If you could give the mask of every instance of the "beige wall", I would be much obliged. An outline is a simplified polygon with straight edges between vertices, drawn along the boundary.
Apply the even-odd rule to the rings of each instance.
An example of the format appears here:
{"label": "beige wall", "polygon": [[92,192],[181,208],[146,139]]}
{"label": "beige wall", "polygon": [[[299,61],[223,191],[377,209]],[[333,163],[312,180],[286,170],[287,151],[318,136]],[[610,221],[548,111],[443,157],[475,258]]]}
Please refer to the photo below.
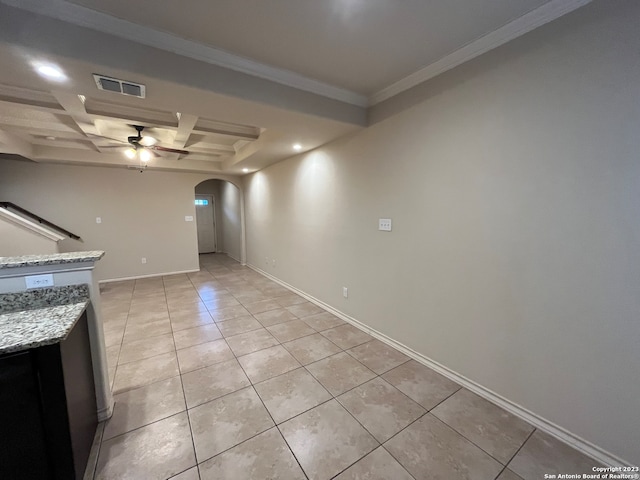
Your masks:
{"label": "beige wall", "polygon": [[196,193],[212,195],[215,199],[216,236],[217,244],[217,252],[226,253],[240,262],[241,256],[241,196],[239,188],[233,184],[229,182],[221,180],[208,180],[196,186]]}
{"label": "beige wall", "polygon": [[16,256],[36,254],[47,254],[58,253],[58,242],[44,237],[27,229],[4,220],[0,217],[0,256]]}
{"label": "beige wall", "polygon": [[235,259],[241,261],[241,194],[239,188],[228,182],[220,182],[221,216],[223,239],[224,252]]}
{"label": "beige wall", "polygon": [[[630,1],[598,2],[590,5],[443,76],[373,111],[374,127],[255,173],[245,180],[248,263],[257,266],[500,395],[628,461],[639,464],[640,358],[640,75],[638,23],[640,3]],[[377,232],[377,220],[382,217],[393,218],[393,233]],[[349,287],[349,299],[342,298],[342,286]],[[265,257],[276,259],[276,265],[265,265]]]}
{"label": "beige wall", "polygon": [[[143,173],[125,169],[52,165],[0,160],[0,197],[5,201],[11,201],[82,237],[83,243],[68,239],[60,242],[60,251],[101,249],[106,251],[105,258],[96,265],[96,275],[99,280],[149,275],[198,269],[197,238],[194,199],[194,187],[213,175],[159,172],[150,170]],[[185,216],[194,216],[194,222],[185,222]],[[101,217],[102,223],[96,224],[96,217]],[[146,264],[141,263],[142,256],[148,260]],[[221,177],[235,181],[234,177]]]}

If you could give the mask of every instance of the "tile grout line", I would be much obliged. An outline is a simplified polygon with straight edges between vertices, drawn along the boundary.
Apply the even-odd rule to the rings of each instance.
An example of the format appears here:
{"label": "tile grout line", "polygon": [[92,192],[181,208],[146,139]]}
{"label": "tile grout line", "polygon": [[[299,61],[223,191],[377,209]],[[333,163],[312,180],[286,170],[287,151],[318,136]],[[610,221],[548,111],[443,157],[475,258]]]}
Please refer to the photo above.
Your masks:
{"label": "tile grout line", "polygon": [[245,375],[249,380],[251,388],[260,401],[264,409],[267,413],[281,437],[284,441],[287,447],[299,466],[305,477],[308,480],[308,476],[297,457],[293,451],[290,446],[271,413],[264,402],[264,401],[255,388],[254,384],[251,380],[245,369],[239,361],[236,355],[236,360],[240,366],[243,371]]}
{"label": "tile grout line", "polygon": [[[248,381],[249,381],[249,386],[243,388],[251,388],[260,401],[263,407],[273,422],[273,426],[266,430],[262,432],[260,432],[253,436],[221,452],[213,456],[198,463],[198,468],[199,470],[199,465],[212,458],[216,457],[233,448],[251,439],[256,437],[261,434],[275,427],[278,431],[288,448],[291,453],[305,476],[308,480],[306,473],[300,464],[297,458],[291,449],[288,443],[284,437],[271,413],[266,406],[264,402],[256,390],[253,383],[247,374],[246,371],[242,365],[238,360],[238,356],[235,353],[230,347],[226,341],[226,337],[223,336],[223,338],[227,344],[228,347],[232,353],[237,364],[239,365]],[[235,391],[217,398],[210,401],[214,401],[227,395],[230,395],[237,392],[243,389],[239,389]],[[281,345],[280,341],[277,345]],[[206,402],[200,405],[204,405]],[[250,353],[255,353],[254,351]],[[196,457],[196,461],[198,460]]]}
{"label": "tile grout line", "polygon": [[[504,465],[502,470],[499,473],[496,478],[496,479],[500,477],[501,474],[507,469],[509,465],[518,454],[524,447],[529,440],[538,429],[534,427],[532,432],[528,435],[524,441],[516,451]],[[516,475],[520,478],[521,478],[517,473]]]}
{"label": "tile grout line", "polygon": [[[339,406],[351,416],[378,445],[372,449],[332,477],[330,478],[334,478],[339,475],[374,451],[383,445],[340,401],[337,396],[343,395],[352,390],[374,379],[380,377],[376,373],[376,376],[354,387],[343,392],[336,396],[323,385],[321,381],[314,376],[312,372],[305,368],[307,366],[303,366],[312,377],[325,388],[332,398],[323,403],[312,408],[316,408],[321,405],[327,403],[332,400],[335,400]],[[347,352],[344,349],[343,351],[338,353]],[[364,364],[363,366],[368,369]],[[329,359],[330,357],[324,357]],[[334,355],[339,355],[337,353]],[[321,359],[320,361],[325,359]],[[312,409],[306,410],[308,411]],[[286,420],[288,421],[292,419]]]}
{"label": "tile grout line", "polygon": [[[236,360],[240,366],[245,375],[249,381],[251,387],[260,400],[263,406],[263,407],[267,412],[278,431],[285,442],[285,443],[289,449],[289,450],[300,467],[302,471],[306,478],[308,478],[308,477],[302,466],[297,458],[295,454],[286,440],[280,429],[279,424],[276,423],[271,413],[266,406],[262,398],[256,390],[255,387],[256,384],[262,383],[263,382],[258,382],[254,383],[249,377],[246,371],[242,365],[238,360],[239,356],[235,354],[232,349],[232,352]],[[342,408],[343,408],[338,399],[330,392],[328,392],[331,397],[330,399],[315,406],[303,412],[299,413],[299,414],[284,421],[281,423],[284,423],[299,415],[301,415],[314,408],[316,408],[321,405],[335,399]],[[304,368],[307,373],[309,373],[315,380],[315,378],[312,373],[307,370],[304,365],[301,365],[301,366],[278,375],[269,378],[262,381],[267,381],[290,372],[298,369],[299,368]],[[277,346],[282,346],[291,356],[291,353],[282,345],[283,343],[276,337],[274,337],[278,342]],[[365,429],[369,435],[371,435],[378,444],[379,447],[380,443],[373,437],[369,431]],[[265,349],[261,349],[247,354],[246,355],[248,355],[255,353],[258,351],[264,350]],[[225,452],[221,452],[210,458],[213,458],[218,455]],[[314,331],[314,333],[308,335],[312,335],[320,332],[318,332],[318,331]],[[263,329],[264,328],[271,333],[267,328],[263,325]],[[346,350],[341,349],[341,350],[340,354]],[[297,340],[297,338],[290,340],[291,341]],[[264,348],[272,348],[273,346],[269,347]],[[297,337],[299,338],[303,338],[304,336],[302,337]],[[322,385],[321,381],[319,384]],[[260,324],[259,320],[255,319],[259,322]],[[330,357],[329,355],[328,357],[324,357],[326,358]],[[326,391],[326,387],[322,386],[324,387]],[[288,323],[286,322],[281,322],[284,323]],[[246,332],[244,333],[248,333],[250,332]],[[224,337],[225,339],[226,341],[226,337]],[[245,356],[245,355],[241,355],[241,356]],[[292,356],[294,359],[296,358]],[[350,414],[350,412],[346,411]],[[358,420],[354,418],[356,421]],[[256,435],[256,436],[260,434],[260,433]],[[254,436],[255,437],[250,437],[252,438],[256,437]],[[367,454],[370,453],[369,451]],[[318,360],[319,361],[323,359]],[[360,363],[359,360],[358,363]],[[317,378],[316,381],[318,381]],[[245,440],[246,441],[250,439]],[[314,363],[316,362],[311,362]],[[231,392],[234,393],[236,392]],[[222,397],[217,397],[220,398]],[[263,433],[265,432],[260,432]],[[230,447],[233,448],[235,447]],[[359,458],[358,461],[360,460]]]}
{"label": "tile grout line", "polygon": [[[427,411],[423,414],[398,432],[384,442],[385,443],[389,442],[392,439],[398,435],[403,431],[419,420],[426,415],[430,413],[434,409],[452,396],[463,387],[460,387],[452,393],[432,407],[433,408],[428,409],[421,405],[420,403],[416,402],[420,405]],[[398,388],[394,386],[396,389]],[[403,393],[405,392],[400,392]]]}
{"label": "tile grout line", "polygon": [[[249,388],[249,386],[253,389],[253,391],[258,397],[263,407],[267,412],[271,419],[274,425],[278,430],[279,433],[284,440],[287,446],[305,475],[306,477],[306,473],[300,464],[300,463],[285,438],[280,429],[280,425],[276,423],[271,413],[264,402],[264,401],[257,391],[255,386],[278,377],[299,369],[304,368],[307,373],[326,390],[326,388],[307,368],[308,366],[326,359],[339,353],[346,352],[348,356],[360,364],[365,368],[370,369],[356,358],[349,350],[365,344],[374,339],[368,340],[365,342],[357,344],[352,346],[347,349],[344,349],[338,346],[341,351],[314,361],[306,365],[302,365],[298,359],[294,357],[284,344],[287,343],[292,342],[305,337],[317,334],[321,334],[323,338],[327,340],[333,344],[333,342],[328,338],[321,333],[332,328],[337,328],[337,326],[328,329],[320,330],[316,330],[315,328],[311,327],[314,332],[306,335],[289,340],[286,342],[281,342],[278,338],[274,336],[277,343],[274,345],[260,349],[241,355],[237,355],[230,347],[226,339],[234,336],[225,337],[223,334],[221,339],[225,341],[225,343],[232,353],[233,357],[241,368],[245,376],[249,380],[249,385],[243,388]],[[300,366],[269,378],[254,383],[247,374],[245,369],[239,361],[238,358],[255,353],[269,348],[273,348],[275,346],[282,346],[288,353],[290,355],[300,363]],[[378,445],[370,451],[348,466],[343,470],[335,475],[339,475],[353,465],[357,463],[376,449],[381,446],[384,448],[384,444],[381,444],[369,431],[365,426],[361,424],[359,420],[343,405],[338,398],[338,397],[347,393],[354,389],[359,387],[377,378],[382,378],[382,375],[406,363],[405,361],[380,374],[376,372],[371,371],[375,376],[362,383],[340,393],[341,394],[335,395],[330,392],[328,392],[331,398],[314,406],[287,419],[280,423],[282,424],[297,417],[306,413],[311,410],[320,406],[330,401],[335,399],[340,406],[365,430],[375,441]],[[223,362],[215,362],[214,364],[202,366],[189,372],[182,372],[180,369],[178,375],[180,378],[183,394],[183,398],[185,401],[185,410],[177,413],[166,418],[185,412],[189,420],[190,431],[192,439],[192,444],[195,454],[195,444],[193,434],[193,429],[190,422],[190,418],[188,413],[190,409],[192,409],[209,402],[214,401],[232,394],[238,391],[242,390],[242,388],[216,398],[190,408],[186,404],[186,394],[184,390],[184,385],[182,381],[182,378],[184,374],[199,370]],[[263,433],[273,427],[268,428],[268,429],[258,433],[242,442],[239,443],[207,459],[199,463],[196,455],[196,465],[199,473],[199,465],[204,462],[221,454]],[[453,393],[430,409],[425,411],[422,415],[395,434],[386,441],[390,440],[402,431],[410,426],[439,405],[446,400],[456,392],[453,392]],[[176,331],[173,330],[173,325],[170,320],[173,345],[173,352],[177,353],[178,350],[175,341],[175,335]],[[260,300],[246,304],[249,305],[255,303],[271,301],[272,300],[277,303],[277,297],[271,297]],[[254,314],[247,310],[248,314],[252,316],[262,327],[266,331],[273,336],[270,330],[266,327],[256,318]],[[198,293],[198,297],[203,301],[198,292],[198,288],[189,275],[187,277],[192,286],[193,289]],[[211,276],[212,280],[223,282],[224,280],[219,279],[206,268],[206,266],[201,266],[201,270],[203,267]],[[163,288],[165,300],[168,307],[168,301],[166,285],[163,281]],[[128,390],[129,391],[144,387],[152,384],[158,382],[165,381],[168,379],[160,379],[155,382]],[[119,345],[118,360],[121,352],[122,347],[124,343],[124,331],[123,336]],[[398,391],[404,396],[405,396],[416,403],[416,402],[401,391],[394,385],[389,385]],[[234,298],[239,301],[241,306],[246,310],[246,306],[232,293],[231,294]],[[128,312],[124,330],[126,331],[126,327],[128,326],[130,312]],[[213,317],[214,325],[219,325],[217,324],[229,320],[233,320],[234,318],[223,320],[217,323]],[[263,292],[259,288],[254,286],[258,290],[260,290],[261,294],[269,297],[269,294]],[[208,343],[207,341],[184,348],[188,348],[206,343]],[[156,421],[137,428],[140,428],[155,423],[163,419],[161,419]],[[235,270],[229,269],[229,275],[234,275]],[[287,323],[287,321],[274,324],[269,326],[273,326]],[[244,332],[237,334],[237,335],[241,335],[245,333],[249,333],[252,331],[256,331],[260,329]],[[247,279],[243,280],[252,286],[251,281]],[[444,422],[442,422],[457,433],[459,433],[454,429]],[[520,448],[524,445],[533,432],[527,438]],[[214,317],[213,316],[210,310],[207,309],[210,316]],[[304,321],[305,316],[301,318],[296,316],[300,320]],[[190,328],[198,328],[203,325],[198,325]],[[288,293],[278,296],[284,296],[290,294]],[[131,297],[130,306],[133,299],[133,297]],[[146,358],[153,358],[155,355],[151,356]],[[399,461],[398,463],[404,468],[404,467]],[[178,331],[189,330],[187,329],[183,329]],[[257,314],[263,313],[265,312],[257,312]],[[307,315],[307,316],[312,316],[316,314]],[[135,283],[133,291],[135,292]],[[126,432],[121,435],[123,435],[130,432]],[[436,418],[441,421],[439,418],[434,416]],[[272,310],[266,310],[267,312]],[[391,456],[396,460],[395,457]],[[116,365],[117,370],[118,365]],[[383,378],[382,380],[386,382]],[[225,290],[230,291],[226,289],[226,287]],[[459,389],[455,391],[459,391]],[[133,431],[138,429],[134,429]],[[465,439],[467,438],[463,436]]]}
{"label": "tile grout line", "polygon": [[[527,436],[523,442],[509,459],[506,463],[504,463],[482,447],[473,440],[469,438],[463,433],[459,431],[453,426],[448,423],[432,412],[439,406],[444,403],[456,394],[465,388],[461,386],[457,390],[430,409],[428,411],[432,416],[451,429],[483,452],[503,466],[503,470],[515,456],[533,434],[535,432],[536,428],[526,422],[525,423],[533,428],[533,429]],[[490,402],[489,403],[494,406],[496,405]]]}
{"label": "tile grout line", "polygon": [[[178,356],[178,350],[176,347],[176,361],[178,361],[178,370],[180,373],[180,384],[182,387],[182,395],[184,400],[185,412],[187,416],[187,422],[189,422],[189,432],[191,435],[191,445],[193,448],[193,457],[196,462],[195,468],[198,473],[198,478],[200,478],[200,462],[198,462],[198,454],[196,450],[196,444],[195,439],[193,435],[193,426],[191,423],[191,415],[189,415],[189,405],[187,402],[187,394],[184,388],[184,382],[182,381],[182,377],[183,373],[180,367],[180,362],[177,360]],[[187,275],[192,286],[198,291],[193,282]],[[173,325],[171,325],[171,330],[173,333]],[[173,342],[175,347],[175,336]],[[211,316],[212,321],[214,316]],[[200,296],[199,292],[197,296]],[[166,288],[165,293],[166,295]]]}
{"label": "tile grout line", "polygon": [[[195,466],[198,473],[198,477],[200,477],[200,474],[198,466],[198,462],[192,425],[191,424],[191,418],[189,414],[188,408],[182,375],[178,358],[173,327],[170,319],[170,326],[172,333],[172,339],[174,347],[174,351],[176,358],[176,363],[178,364],[178,368],[180,383],[183,399],[185,409],[184,412],[187,418],[187,422],[189,426],[189,431],[191,439],[191,444],[195,462]],[[165,294],[165,302],[166,300],[166,286],[163,278],[163,290]]]}
{"label": "tile grout line", "polygon": [[[250,383],[250,385],[228,393],[207,401],[191,407],[189,407],[185,405],[185,412],[188,412],[188,410],[195,408],[198,406],[204,405],[204,404],[227,396],[240,390],[249,386],[257,385],[257,384],[273,379],[297,369],[303,368],[306,366],[299,364],[301,365],[292,370],[290,370],[261,381],[259,382],[252,382],[245,371],[245,375]],[[203,366],[193,370],[191,370],[187,372],[181,372],[174,376],[156,380],[156,381],[146,384],[138,386],[134,388],[129,389],[122,392],[120,393],[124,393],[147,387],[156,383],[158,383],[166,381],[173,378],[180,377],[181,379],[181,384],[182,382],[182,376],[185,374],[200,370],[220,363],[224,363],[224,361],[220,361],[222,362],[216,362],[212,364]],[[145,426],[153,424],[170,417],[183,412],[177,412],[176,414],[170,415],[161,419],[156,420],[147,424],[137,427],[136,428],[120,434],[110,438],[109,440],[112,438],[116,438],[127,433],[137,430]],[[273,346],[269,347],[265,347],[264,349],[257,350],[253,352],[239,356],[238,356],[230,349],[236,360],[240,357],[252,354],[269,348],[273,348]],[[337,352],[337,353],[332,355],[328,355],[328,356],[318,360],[315,362],[311,362],[309,365],[312,363],[323,360],[337,354],[338,353],[346,352],[346,350],[341,350],[341,352]],[[300,415],[316,407],[311,407],[311,408],[304,411],[284,421],[287,421]],[[329,392],[328,392],[331,396],[332,398],[324,402],[319,403],[321,404],[315,405],[317,406],[321,405],[337,397],[333,396],[334,395]],[[141,360],[145,360],[156,356],[163,355],[170,352],[166,352],[164,353],[155,355]],[[281,342],[277,344],[281,346],[286,349],[282,343],[283,342]],[[323,332],[325,330],[320,330],[322,331],[317,331],[313,334]],[[243,370],[244,373],[244,369],[240,363],[238,361],[238,363]],[[307,370],[307,371],[315,380],[315,377]],[[186,398],[186,396],[184,393],[184,387],[182,383],[183,390],[183,394]],[[354,347],[356,346],[363,345],[361,344],[350,347],[352,348],[356,348]],[[346,392],[352,390],[350,389],[340,394],[341,395]],[[220,339],[225,339],[230,337],[224,337]],[[158,335],[156,336],[167,335],[165,334],[160,334],[162,335]],[[290,341],[294,341],[298,339],[294,339]],[[197,344],[193,346],[197,346],[199,344]],[[173,350],[177,352],[177,349]],[[246,333],[251,333],[249,332],[243,332]],[[165,291],[165,296],[166,294],[166,289]],[[175,341],[174,343],[174,348],[175,346]],[[322,387],[326,390],[324,386]],[[356,387],[358,386],[354,387],[352,388],[358,388]],[[200,328],[198,327],[193,327],[196,328]],[[299,337],[299,338],[303,338],[304,336],[303,337]],[[202,342],[205,343],[209,343],[207,342]],[[191,348],[189,347],[184,347],[187,348]],[[133,363],[131,362],[126,362],[129,363]],[[284,322],[282,323],[286,323],[288,322]],[[326,340],[330,341],[329,339]],[[318,381],[317,378],[316,381]],[[321,382],[320,385],[322,385]],[[284,342],[287,343],[289,342]],[[363,342],[366,343],[368,342]],[[275,420],[274,423],[275,425]]]}
{"label": "tile grout line", "polygon": [[[134,282],[129,300],[129,306],[127,310],[127,315],[125,321],[125,325],[123,329],[122,336],[118,345],[118,355],[116,359],[116,365],[114,371],[114,378],[111,380],[110,378],[110,388],[113,392],[113,386],[115,385],[115,381],[117,374],[119,358],[122,346],[122,341],[124,337],[124,331],[126,330],[126,326],[128,322],[128,318],[131,306],[132,299],[135,288],[135,282]],[[100,436],[100,440],[98,446],[98,450],[96,456],[96,462],[94,471],[92,477],[94,480],[98,474],[98,468],[99,464],[100,456],[102,452],[102,448],[104,441],[104,432],[107,423],[110,419],[110,418],[104,421],[102,429]],[[112,416],[115,411],[115,400],[114,402]],[[106,351],[106,345],[105,348]]]}
{"label": "tile grout line", "polygon": [[[393,454],[385,445],[402,432],[427,415],[436,407],[441,404],[452,396],[463,387],[457,389],[445,398],[429,409],[426,408],[422,405],[410,397],[400,390],[394,385],[389,384],[391,385],[403,394],[425,409],[425,412],[413,421],[397,432],[385,441],[381,445],[393,459],[414,478],[415,478],[407,469],[403,463],[397,458]],[[392,369],[380,375],[380,378],[387,381],[381,376],[394,369]],[[393,368],[398,368],[400,365]]]}

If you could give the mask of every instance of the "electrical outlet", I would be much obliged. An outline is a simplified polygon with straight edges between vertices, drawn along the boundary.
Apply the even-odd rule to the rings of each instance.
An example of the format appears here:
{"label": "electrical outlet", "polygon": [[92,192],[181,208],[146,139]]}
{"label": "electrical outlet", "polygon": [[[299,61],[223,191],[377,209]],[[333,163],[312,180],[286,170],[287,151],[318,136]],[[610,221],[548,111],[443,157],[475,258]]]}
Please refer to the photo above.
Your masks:
{"label": "electrical outlet", "polygon": [[380,218],[379,221],[379,230],[382,231],[392,231],[392,220],[390,219],[386,219]]}
{"label": "electrical outlet", "polygon": [[40,288],[54,285],[53,274],[44,274],[42,275],[38,275],[26,276],[24,277],[26,286],[27,289]]}
{"label": "electrical outlet", "polygon": [[148,263],[147,262],[147,261],[146,257],[142,257],[141,259],[141,263],[144,264]]}
{"label": "electrical outlet", "polygon": [[102,221],[101,217],[96,217],[96,222],[97,224],[101,224],[102,222]]}
{"label": "electrical outlet", "polygon": [[276,259],[273,259],[272,262],[272,266],[275,267],[276,265]]}
{"label": "electrical outlet", "polygon": [[348,289],[347,287],[343,287],[343,296],[344,298],[348,298]]}

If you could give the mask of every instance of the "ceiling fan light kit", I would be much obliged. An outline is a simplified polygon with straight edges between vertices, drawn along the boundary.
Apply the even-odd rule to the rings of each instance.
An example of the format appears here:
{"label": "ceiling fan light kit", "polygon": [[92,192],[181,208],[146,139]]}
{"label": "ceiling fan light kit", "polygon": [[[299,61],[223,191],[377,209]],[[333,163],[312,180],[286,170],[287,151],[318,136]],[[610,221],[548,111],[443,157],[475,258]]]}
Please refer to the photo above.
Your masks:
{"label": "ceiling fan light kit", "polygon": [[138,158],[140,161],[140,168],[142,169],[146,168],[146,164],[155,156],[159,155],[155,151],[161,152],[174,153],[181,155],[187,155],[189,152],[185,150],[176,149],[164,147],[157,145],[158,141],[156,138],[147,135],[143,136],[142,133],[145,127],[138,125],[132,125],[138,135],[128,137],[127,142],[130,146],[125,149],[123,153],[129,159],[133,159]]}
{"label": "ceiling fan light kit", "polygon": [[152,156],[151,152],[145,148],[142,148],[138,153],[139,157],[142,162],[146,163],[150,161]]}
{"label": "ceiling fan light kit", "polygon": [[130,159],[134,159],[135,158],[137,153],[136,150],[132,147],[128,148],[127,148],[124,153],[126,157]]}

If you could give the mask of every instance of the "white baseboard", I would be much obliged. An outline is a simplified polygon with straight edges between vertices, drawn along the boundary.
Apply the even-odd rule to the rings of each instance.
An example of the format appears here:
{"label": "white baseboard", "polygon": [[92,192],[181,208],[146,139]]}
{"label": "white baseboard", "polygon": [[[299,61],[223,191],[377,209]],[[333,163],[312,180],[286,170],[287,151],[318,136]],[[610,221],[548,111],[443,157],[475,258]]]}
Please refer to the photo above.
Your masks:
{"label": "white baseboard", "polygon": [[246,266],[246,263],[242,263],[240,259],[233,255],[227,252],[220,250],[221,251],[214,252],[214,253],[222,255],[225,255],[239,263],[243,266]]}
{"label": "white baseboard", "polygon": [[232,259],[238,262],[238,263],[242,263],[239,258],[238,258],[231,254],[227,252],[222,252],[226,255]]}
{"label": "white baseboard", "polygon": [[167,276],[181,274],[193,273],[201,271],[198,269],[194,269],[190,270],[178,271],[152,274],[135,276],[115,278],[111,279],[105,279],[98,282],[99,284],[115,282],[140,279]]}
{"label": "white baseboard", "polygon": [[113,411],[115,405],[113,400],[112,400],[110,405],[101,409],[98,409],[97,412],[98,421],[103,422],[111,418]]}
{"label": "white baseboard", "polygon": [[92,480],[94,479],[100,447],[102,442],[105,424],[102,420],[98,424],[91,447],[89,456],[83,477],[83,480]]}
{"label": "white baseboard", "polygon": [[582,453],[607,466],[615,467],[620,466],[628,466],[633,464],[574,434],[562,427],[523,407],[515,403],[435,361],[378,331],[370,327],[358,320],[342,312],[253,265],[247,263],[248,267],[315,304],[374,337],[442,375],[520,418],[544,432],[571,446]]}

